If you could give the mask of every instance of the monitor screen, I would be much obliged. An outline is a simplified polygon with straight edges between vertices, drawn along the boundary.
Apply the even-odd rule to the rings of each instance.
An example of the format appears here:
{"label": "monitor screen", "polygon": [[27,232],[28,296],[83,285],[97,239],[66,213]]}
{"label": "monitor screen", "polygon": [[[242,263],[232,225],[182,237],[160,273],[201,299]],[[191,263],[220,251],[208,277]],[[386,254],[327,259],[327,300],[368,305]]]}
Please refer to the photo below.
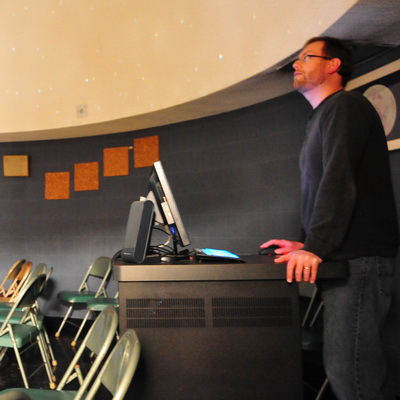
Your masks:
{"label": "monitor screen", "polygon": [[153,164],[153,168],[149,180],[149,193],[146,199],[153,201],[155,208],[156,222],[163,224],[172,238],[175,252],[177,251],[177,245],[184,247],[189,246],[191,242],[184,226],[174,197],[170,186],[162,165],[161,161],[158,161]]}

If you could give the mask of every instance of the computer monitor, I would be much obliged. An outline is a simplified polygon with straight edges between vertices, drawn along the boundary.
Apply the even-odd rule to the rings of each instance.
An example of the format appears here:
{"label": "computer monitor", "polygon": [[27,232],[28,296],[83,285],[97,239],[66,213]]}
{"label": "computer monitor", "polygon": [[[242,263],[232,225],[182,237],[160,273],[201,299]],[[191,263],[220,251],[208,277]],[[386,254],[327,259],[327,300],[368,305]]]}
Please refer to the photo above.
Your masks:
{"label": "computer monitor", "polygon": [[161,162],[160,160],[154,163],[149,179],[149,192],[146,200],[150,200],[154,203],[155,213],[155,224],[159,224],[163,225],[165,229],[170,236],[173,248],[171,252],[175,255],[178,255],[178,245],[185,248],[191,244],[189,237],[185,228],[172,191]]}

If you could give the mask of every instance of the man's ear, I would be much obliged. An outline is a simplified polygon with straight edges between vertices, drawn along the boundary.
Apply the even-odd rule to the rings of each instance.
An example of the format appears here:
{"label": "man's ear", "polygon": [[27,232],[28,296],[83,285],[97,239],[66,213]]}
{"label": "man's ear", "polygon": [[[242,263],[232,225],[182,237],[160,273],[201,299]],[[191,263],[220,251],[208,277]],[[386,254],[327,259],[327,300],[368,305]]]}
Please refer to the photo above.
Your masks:
{"label": "man's ear", "polygon": [[328,71],[328,73],[333,74],[333,73],[338,72],[339,69],[341,64],[341,60],[338,58],[331,58],[333,59],[329,60]]}

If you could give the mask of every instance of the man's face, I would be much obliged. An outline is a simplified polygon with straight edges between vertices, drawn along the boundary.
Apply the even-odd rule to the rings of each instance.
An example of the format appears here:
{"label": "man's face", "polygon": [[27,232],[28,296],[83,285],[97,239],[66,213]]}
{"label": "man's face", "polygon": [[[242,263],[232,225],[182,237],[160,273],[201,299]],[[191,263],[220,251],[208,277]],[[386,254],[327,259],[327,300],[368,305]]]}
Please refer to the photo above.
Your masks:
{"label": "man's face", "polygon": [[307,57],[310,56],[325,56],[323,49],[324,47],[324,42],[318,41],[306,45],[300,53],[298,59],[293,63],[294,75],[293,87],[303,94],[321,85],[325,81],[327,74],[327,70],[326,70],[329,60],[317,57]]}

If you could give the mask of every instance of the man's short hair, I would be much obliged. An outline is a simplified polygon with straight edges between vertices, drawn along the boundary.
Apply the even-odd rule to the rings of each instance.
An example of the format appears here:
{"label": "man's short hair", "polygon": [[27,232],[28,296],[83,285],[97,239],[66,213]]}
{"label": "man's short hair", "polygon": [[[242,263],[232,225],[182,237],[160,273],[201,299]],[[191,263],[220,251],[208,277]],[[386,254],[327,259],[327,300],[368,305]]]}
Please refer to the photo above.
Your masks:
{"label": "man's short hair", "polygon": [[335,38],[327,36],[323,36],[319,37],[314,37],[308,40],[305,45],[306,46],[309,44],[320,41],[324,42],[324,52],[326,56],[334,58],[339,58],[341,62],[338,72],[342,77],[343,86],[345,86],[351,78],[353,69],[353,64],[352,57],[350,49],[346,46],[342,40]]}

